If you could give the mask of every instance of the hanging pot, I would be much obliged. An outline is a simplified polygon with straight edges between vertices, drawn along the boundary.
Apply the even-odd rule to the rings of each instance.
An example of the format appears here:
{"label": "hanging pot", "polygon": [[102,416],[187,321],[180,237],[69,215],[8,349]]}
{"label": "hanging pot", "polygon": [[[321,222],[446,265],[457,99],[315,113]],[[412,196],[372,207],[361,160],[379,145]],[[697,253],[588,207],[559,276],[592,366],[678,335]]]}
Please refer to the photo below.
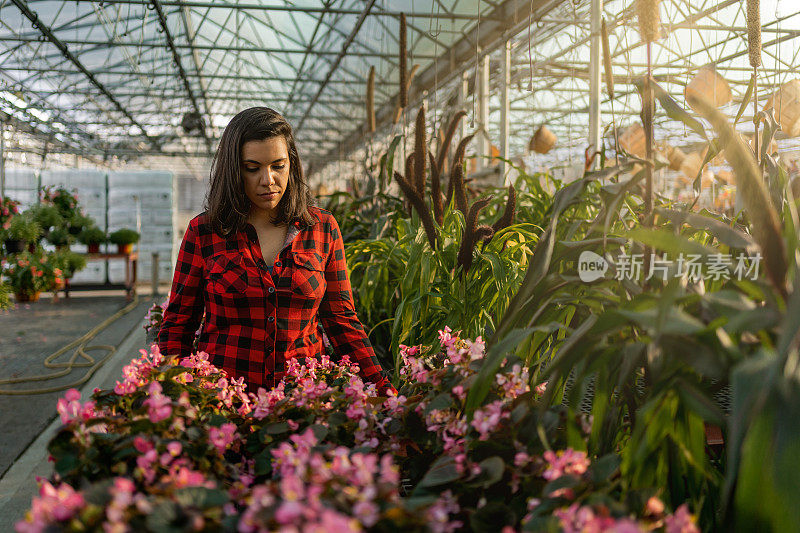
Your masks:
{"label": "hanging pot", "polygon": [[644,129],[640,122],[636,122],[627,128],[619,138],[619,146],[629,153],[641,158],[646,158],[646,142]]}
{"label": "hanging pot", "polygon": [[706,66],[701,68],[692,80],[687,84],[684,94],[687,103],[696,113],[700,112],[696,106],[697,100],[705,100],[715,107],[720,107],[728,103],[732,100],[732,94],[730,86],[726,80],[711,66]]}
{"label": "hanging pot", "polygon": [[25,248],[25,241],[17,239],[8,239],[4,242],[6,251],[10,254],[23,252]]}
{"label": "hanging pot", "polygon": [[87,253],[91,254],[95,254],[100,253],[100,243],[89,243],[91,244],[87,244]]}
{"label": "hanging pot", "polygon": [[529,143],[529,151],[531,151],[542,154],[548,153],[554,146],[557,140],[557,138],[554,133],[549,130],[546,126],[541,125],[534,134]]}
{"label": "hanging pot", "polygon": [[118,253],[121,254],[126,254],[126,255],[131,253],[133,248],[133,244],[131,243],[127,243],[129,244],[118,244]]}
{"label": "hanging pot", "polygon": [[781,129],[788,137],[796,137],[800,136],[800,79],[796,79],[783,84],[769,99],[765,109],[773,108],[775,116],[781,127]]}

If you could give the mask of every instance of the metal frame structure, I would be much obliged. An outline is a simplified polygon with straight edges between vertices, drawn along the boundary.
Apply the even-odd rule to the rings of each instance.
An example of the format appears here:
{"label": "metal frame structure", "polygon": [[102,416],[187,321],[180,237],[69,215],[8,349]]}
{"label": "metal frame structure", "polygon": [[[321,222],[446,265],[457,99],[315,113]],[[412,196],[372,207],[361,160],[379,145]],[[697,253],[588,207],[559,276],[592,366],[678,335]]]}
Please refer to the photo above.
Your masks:
{"label": "metal frame structure", "polygon": [[[608,21],[615,81],[615,123],[625,125],[638,115],[641,104],[633,83],[646,70],[631,0],[317,0],[301,3],[271,0],[0,0],[0,119],[5,125],[4,156],[22,153],[79,155],[94,164],[166,165],[204,175],[222,129],[237,111],[252,105],[267,105],[282,111],[295,128],[302,154],[320,179],[361,171],[355,162],[385,145],[394,135],[408,129],[410,113],[425,101],[433,131],[460,105],[469,111],[468,128],[485,123],[481,154],[495,143],[505,159],[524,155],[531,133],[545,123],[559,136],[559,148],[537,162],[578,159],[589,142],[601,142],[611,121],[611,105],[601,86],[598,45],[599,17]],[[680,103],[685,82],[702,66],[712,62],[733,87],[734,102],[727,111],[734,113],[748,82],[745,9],[742,0],[662,0],[661,12],[664,38],[654,44],[655,76]],[[800,9],[793,0],[775,0],[762,16],[764,38],[761,99],[767,99],[772,88],[797,76],[800,65]],[[398,86],[398,25],[401,11],[408,19],[409,64],[419,64],[406,114],[394,125]],[[378,132],[369,136],[364,128],[366,79],[370,65],[376,68],[376,109]],[[692,135],[662,114],[657,116],[658,137],[693,143]],[[186,112],[202,117],[203,127],[189,134],[179,126]]]}

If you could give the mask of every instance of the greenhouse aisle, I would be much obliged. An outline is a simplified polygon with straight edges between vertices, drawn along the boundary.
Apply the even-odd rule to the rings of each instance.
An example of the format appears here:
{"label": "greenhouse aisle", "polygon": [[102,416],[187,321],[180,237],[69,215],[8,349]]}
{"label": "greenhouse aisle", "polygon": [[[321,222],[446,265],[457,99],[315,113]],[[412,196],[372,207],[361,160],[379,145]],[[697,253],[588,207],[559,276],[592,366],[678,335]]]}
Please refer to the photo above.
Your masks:
{"label": "greenhouse aisle", "polygon": [[[5,378],[25,377],[58,371],[44,368],[42,363],[50,354],[84,334],[127,305],[121,295],[110,296],[82,295],[78,293],[67,299],[62,298],[56,302],[43,298],[35,304],[21,304],[11,313],[4,314],[0,319],[5,334],[0,338],[0,363]],[[0,531],[12,531],[14,523],[22,517],[36,491],[35,475],[47,476],[53,467],[46,460],[46,445],[50,431],[58,426],[55,404],[65,394],[63,390],[51,393],[16,396],[0,394],[0,434],[4,435],[0,451]],[[82,393],[83,398],[87,398],[95,387],[110,388],[120,378],[122,368],[146,345],[142,319],[152,302],[150,295],[140,297],[134,308],[97,334],[87,345],[112,345],[118,349],[94,374],[87,382],[77,387]],[[87,368],[77,368],[68,374],[53,380],[0,387],[17,390],[44,388],[75,382],[85,374]],[[86,351],[98,360],[106,355],[106,350]],[[54,361],[67,361],[74,351],[69,350]]]}

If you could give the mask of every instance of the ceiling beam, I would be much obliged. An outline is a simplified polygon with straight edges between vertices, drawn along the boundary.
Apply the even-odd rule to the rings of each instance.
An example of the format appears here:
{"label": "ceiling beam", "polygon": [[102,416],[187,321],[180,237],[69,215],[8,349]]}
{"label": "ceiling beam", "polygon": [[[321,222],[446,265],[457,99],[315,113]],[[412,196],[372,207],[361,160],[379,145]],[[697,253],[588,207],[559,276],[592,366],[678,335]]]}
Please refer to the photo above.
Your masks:
{"label": "ceiling beam", "polygon": [[[195,44],[174,44],[175,48],[181,50],[203,50],[214,51],[280,54],[298,54],[303,55],[307,54],[321,56],[339,56],[340,52],[329,50],[307,50],[303,48],[290,49],[278,47],[237,46],[214,44]],[[151,40],[142,42],[130,41],[94,40],[86,39],[65,39],[58,41],[63,45],[79,45],[96,46],[105,48],[128,47],[139,49],[147,48],[156,49],[163,48],[165,43]],[[395,54],[360,51],[350,51],[348,56],[365,57],[392,58]],[[0,36],[0,42],[12,42],[16,43],[25,42],[37,43],[39,39],[10,36]],[[431,54],[414,54],[415,58],[432,60],[438,57]],[[15,3],[22,3],[22,0],[10,0]]]}
{"label": "ceiling beam", "polygon": [[59,49],[66,59],[75,65],[77,69],[87,77],[90,81],[114,106],[117,110],[121,113],[135,126],[141,131],[143,136],[155,147],[153,139],[149,136],[147,132],[137,121],[118,101],[70,51],[66,44],[57,38],[49,27],[39,19],[37,14],[32,11],[24,1],[20,0],[10,0],[23,14],[30,21],[34,28],[38,28],[44,37]]}
{"label": "ceiling beam", "polygon": [[[214,9],[254,11],[270,11],[293,12],[311,14],[327,13],[337,15],[360,15],[361,9],[336,8],[328,10],[324,7],[302,6],[282,4],[266,4],[250,2],[241,2],[233,3],[226,1],[219,2],[194,0],[165,0],[161,2],[163,6],[174,7],[186,7],[203,9],[207,8]],[[441,13],[425,11],[411,11],[405,13],[408,18],[440,19],[449,20],[477,20],[479,16],[469,13]],[[104,4],[115,4],[148,5],[147,0],[105,0]],[[379,10],[371,15],[390,17],[399,19],[401,11]],[[93,2],[96,0],[71,0],[77,3]],[[481,16],[481,20],[488,20],[486,16]]]}
{"label": "ceiling beam", "polygon": [[212,151],[211,142],[206,131],[205,123],[211,121],[209,116],[206,121],[201,121],[204,115],[201,111],[191,87],[182,64],[182,60],[176,49],[171,33],[168,28],[167,21],[159,0],[151,0],[153,6],[157,14],[162,29],[173,58],[174,63],[177,68],[185,90],[197,115],[201,120],[200,131],[206,143],[208,151]]}
{"label": "ceiling beam", "polygon": [[[505,0],[485,16],[481,17],[480,23],[467,32],[447,50],[437,57],[416,76],[414,84],[415,98],[409,102],[409,110],[420,104],[423,94],[450,82],[479,59],[476,55],[476,48],[480,48],[480,55],[487,54],[499,46],[504,39],[509,37],[528,25],[528,13],[533,13],[534,21],[564,0]],[[350,133],[337,147],[320,158],[323,162],[333,160],[340,154],[349,153],[360,145],[365,135],[365,129],[360,127]],[[376,120],[378,129],[391,123],[394,115],[396,98],[392,98],[376,112]],[[421,58],[419,54],[414,54],[414,58]]]}
{"label": "ceiling beam", "polygon": [[307,117],[317,102],[328,83],[338,68],[342,60],[347,53],[350,46],[359,32],[363,24],[375,3],[375,0],[368,0],[364,8],[338,54],[330,69],[320,85],[310,104],[307,106],[305,111],[295,128],[296,131],[300,131]]}

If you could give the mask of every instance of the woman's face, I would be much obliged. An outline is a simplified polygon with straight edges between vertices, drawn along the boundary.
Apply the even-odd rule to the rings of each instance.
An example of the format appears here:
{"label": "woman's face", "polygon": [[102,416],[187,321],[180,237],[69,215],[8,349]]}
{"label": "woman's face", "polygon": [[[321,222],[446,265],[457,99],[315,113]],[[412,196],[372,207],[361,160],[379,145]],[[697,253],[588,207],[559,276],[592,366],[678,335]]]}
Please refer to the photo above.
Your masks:
{"label": "woman's face", "polygon": [[287,144],[284,136],[280,135],[262,140],[245,142],[242,148],[241,161],[241,173],[246,194],[252,205],[251,213],[265,215],[271,218],[276,214],[275,210],[286,190],[290,171],[290,163]]}

